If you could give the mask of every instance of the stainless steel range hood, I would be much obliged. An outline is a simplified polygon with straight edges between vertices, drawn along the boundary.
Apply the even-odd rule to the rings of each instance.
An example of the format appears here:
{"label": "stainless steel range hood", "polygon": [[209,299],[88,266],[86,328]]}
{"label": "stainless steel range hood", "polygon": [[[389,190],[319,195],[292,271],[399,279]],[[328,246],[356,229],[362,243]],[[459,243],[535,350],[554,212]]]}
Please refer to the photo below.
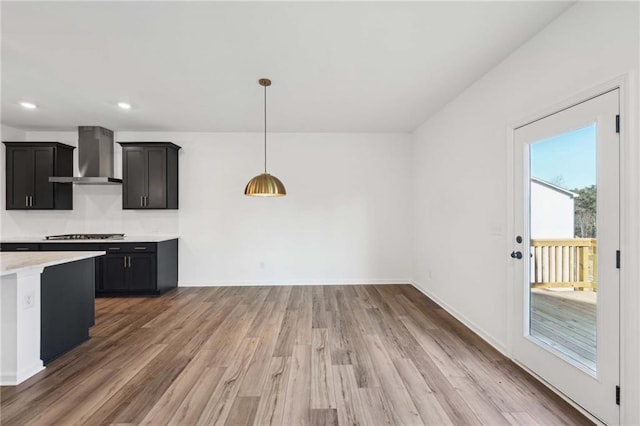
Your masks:
{"label": "stainless steel range hood", "polygon": [[49,177],[49,182],[58,183],[89,184],[121,184],[122,180],[114,177],[114,138],[113,131],[99,126],[80,126],[78,129],[78,146],[79,176],[75,177],[71,176],[67,177]]}

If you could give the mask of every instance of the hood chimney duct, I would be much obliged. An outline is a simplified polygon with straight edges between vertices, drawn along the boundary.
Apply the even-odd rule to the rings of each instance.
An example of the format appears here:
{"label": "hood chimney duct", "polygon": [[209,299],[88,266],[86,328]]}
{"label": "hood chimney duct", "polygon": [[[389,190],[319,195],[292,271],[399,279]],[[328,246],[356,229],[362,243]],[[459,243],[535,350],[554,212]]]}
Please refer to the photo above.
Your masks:
{"label": "hood chimney duct", "polygon": [[113,131],[99,126],[78,126],[78,155],[79,177],[50,177],[48,182],[61,183],[90,184],[121,184],[123,180],[114,178],[114,135]]}

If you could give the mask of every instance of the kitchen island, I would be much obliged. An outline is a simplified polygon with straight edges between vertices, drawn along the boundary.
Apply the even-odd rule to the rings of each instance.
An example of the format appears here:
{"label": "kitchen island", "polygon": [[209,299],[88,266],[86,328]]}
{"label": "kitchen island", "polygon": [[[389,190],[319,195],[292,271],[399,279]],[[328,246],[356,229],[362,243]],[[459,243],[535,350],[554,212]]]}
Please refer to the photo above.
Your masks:
{"label": "kitchen island", "polygon": [[59,252],[0,252],[0,316],[1,320],[0,385],[17,385],[43,369],[45,364],[89,338],[89,329],[95,321],[94,281],[94,258],[106,254],[102,251],[85,251]]}

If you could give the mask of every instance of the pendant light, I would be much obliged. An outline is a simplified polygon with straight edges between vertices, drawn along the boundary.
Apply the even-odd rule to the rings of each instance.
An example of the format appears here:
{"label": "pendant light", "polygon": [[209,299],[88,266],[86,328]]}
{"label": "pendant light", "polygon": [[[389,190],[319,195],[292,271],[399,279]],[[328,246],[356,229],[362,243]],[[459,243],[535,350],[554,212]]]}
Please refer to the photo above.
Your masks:
{"label": "pendant light", "polygon": [[282,182],[276,177],[267,173],[267,131],[266,108],[266,88],[271,85],[271,80],[263,78],[259,80],[259,84],[264,87],[264,169],[264,173],[256,176],[251,179],[246,186],[244,193],[248,196],[277,197],[286,195],[286,190]]}

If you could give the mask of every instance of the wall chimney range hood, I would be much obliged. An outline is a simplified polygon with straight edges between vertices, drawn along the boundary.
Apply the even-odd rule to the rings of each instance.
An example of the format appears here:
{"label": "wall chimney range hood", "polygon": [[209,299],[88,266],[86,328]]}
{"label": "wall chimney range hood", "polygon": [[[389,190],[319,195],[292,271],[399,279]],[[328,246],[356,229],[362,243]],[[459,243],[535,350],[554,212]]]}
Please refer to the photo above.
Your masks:
{"label": "wall chimney range hood", "polygon": [[79,173],[79,177],[49,177],[49,182],[58,183],[89,184],[121,184],[122,180],[114,177],[114,136],[113,131],[99,126],[78,126],[78,151]]}

